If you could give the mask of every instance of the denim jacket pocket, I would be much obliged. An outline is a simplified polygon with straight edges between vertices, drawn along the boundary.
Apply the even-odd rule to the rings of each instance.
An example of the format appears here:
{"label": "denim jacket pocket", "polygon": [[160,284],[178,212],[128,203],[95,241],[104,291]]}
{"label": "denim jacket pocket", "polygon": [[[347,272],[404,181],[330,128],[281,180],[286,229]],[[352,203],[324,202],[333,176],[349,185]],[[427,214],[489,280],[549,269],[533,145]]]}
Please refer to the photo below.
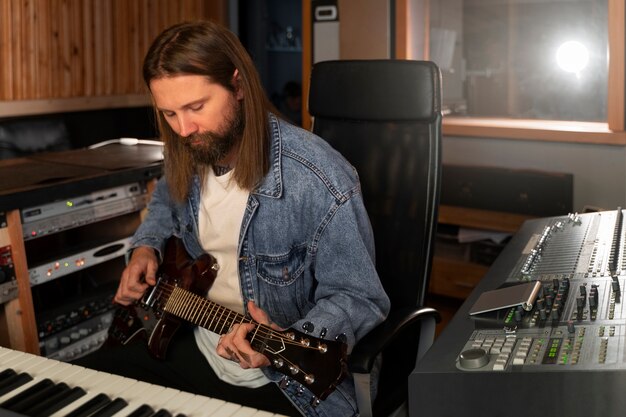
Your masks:
{"label": "denim jacket pocket", "polygon": [[292,248],[288,253],[279,255],[257,255],[257,272],[259,277],[265,282],[272,285],[281,286],[286,286],[290,285],[299,277],[303,274],[306,255],[306,244]]}
{"label": "denim jacket pocket", "polygon": [[272,320],[282,326],[290,325],[304,315],[303,306],[307,304],[304,298],[303,281],[307,251],[306,244],[292,248],[288,253],[276,255],[256,255],[257,275],[259,279],[259,289],[262,302]]}

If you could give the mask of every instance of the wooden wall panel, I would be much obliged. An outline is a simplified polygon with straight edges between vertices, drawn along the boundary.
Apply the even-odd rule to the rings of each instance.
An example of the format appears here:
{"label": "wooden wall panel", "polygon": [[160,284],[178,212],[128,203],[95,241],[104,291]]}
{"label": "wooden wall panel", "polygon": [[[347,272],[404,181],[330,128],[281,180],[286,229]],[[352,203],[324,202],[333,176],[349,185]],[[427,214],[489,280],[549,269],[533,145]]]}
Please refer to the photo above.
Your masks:
{"label": "wooden wall panel", "polygon": [[141,76],[141,63],[150,43],[162,29],[180,21],[202,19],[210,19],[227,22],[227,2],[223,0],[218,1],[196,0],[0,0],[0,97],[0,101],[50,99],[120,95],[133,95],[146,93]]}

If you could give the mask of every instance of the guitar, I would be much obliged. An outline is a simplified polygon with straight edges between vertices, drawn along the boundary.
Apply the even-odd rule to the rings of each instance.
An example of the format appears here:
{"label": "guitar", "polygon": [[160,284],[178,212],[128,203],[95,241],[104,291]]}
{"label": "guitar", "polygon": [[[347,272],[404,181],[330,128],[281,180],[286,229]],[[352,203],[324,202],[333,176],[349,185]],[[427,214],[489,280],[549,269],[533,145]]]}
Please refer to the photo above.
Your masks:
{"label": "guitar", "polygon": [[248,339],[253,349],[267,356],[276,370],[294,379],[307,388],[319,399],[324,400],[344,378],[347,371],[347,348],[345,343],[317,338],[293,329],[278,331],[206,299],[206,295],[216,276],[218,265],[214,257],[206,253],[194,260],[189,257],[180,239],[172,236],[166,243],[164,259],[157,273],[157,283],[135,305],[118,307],[109,331],[109,342],[126,344],[140,336],[147,338],[148,348],[152,355],[163,360],[170,340],[184,321],[200,326],[220,335],[226,333],[233,324],[254,323],[257,327],[248,334]]}

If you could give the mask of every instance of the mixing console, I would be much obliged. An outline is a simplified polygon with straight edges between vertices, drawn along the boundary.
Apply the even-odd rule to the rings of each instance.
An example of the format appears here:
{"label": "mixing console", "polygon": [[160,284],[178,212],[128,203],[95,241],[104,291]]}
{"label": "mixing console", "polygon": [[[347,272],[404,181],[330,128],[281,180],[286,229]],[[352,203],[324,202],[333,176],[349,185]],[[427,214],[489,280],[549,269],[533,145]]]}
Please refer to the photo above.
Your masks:
{"label": "mixing console", "polygon": [[[626,303],[622,294],[626,289],[626,236],[622,208],[613,211],[579,214],[528,221],[506,247],[486,276],[410,376],[412,415],[500,415],[504,416],[549,414],[560,415],[612,415],[626,406]],[[482,294],[501,288],[520,286],[528,282],[539,282],[538,289],[528,302],[471,315],[472,308]],[[589,404],[589,394],[597,390],[602,393],[605,409],[600,414]],[[551,392],[551,402],[539,394],[542,388]],[[445,401],[450,392],[456,392],[456,401]],[[476,414],[476,407],[487,407],[487,411]]]}
{"label": "mixing console", "polygon": [[619,341],[624,331],[626,312],[621,301],[621,289],[624,285],[623,273],[626,266],[624,260],[622,224],[622,210],[590,215],[571,215],[548,222],[540,233],[533,234],[503,286],[514,285],[526,281],[540,281],[541,285],[530,312],[519,306],[474,316],[476,330],[469,339],[458,358],[457,367],[462,370],[489,369],[493,371],[507,371],[516,366],[532,367],[557,364],[580,368],[603,366],[610,367],[622,366],[618,360]]}

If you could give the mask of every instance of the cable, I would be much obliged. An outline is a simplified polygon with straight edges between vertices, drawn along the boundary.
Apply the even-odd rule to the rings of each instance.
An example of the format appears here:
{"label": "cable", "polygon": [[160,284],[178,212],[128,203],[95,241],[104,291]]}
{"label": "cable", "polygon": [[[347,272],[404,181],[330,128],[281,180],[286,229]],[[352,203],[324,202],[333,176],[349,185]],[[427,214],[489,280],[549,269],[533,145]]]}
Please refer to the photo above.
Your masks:
{"label": "cable", "polygon": [[163,142],[155,140],[140,139],[134,138],[128,138],[124,138],[114,139],[108,140],[101,142],[88,146],[88,149],[93,149],[97,148],[111,144],[120,144],[130,146],[134,146],[138,144],[156,145],[163,146]]}

